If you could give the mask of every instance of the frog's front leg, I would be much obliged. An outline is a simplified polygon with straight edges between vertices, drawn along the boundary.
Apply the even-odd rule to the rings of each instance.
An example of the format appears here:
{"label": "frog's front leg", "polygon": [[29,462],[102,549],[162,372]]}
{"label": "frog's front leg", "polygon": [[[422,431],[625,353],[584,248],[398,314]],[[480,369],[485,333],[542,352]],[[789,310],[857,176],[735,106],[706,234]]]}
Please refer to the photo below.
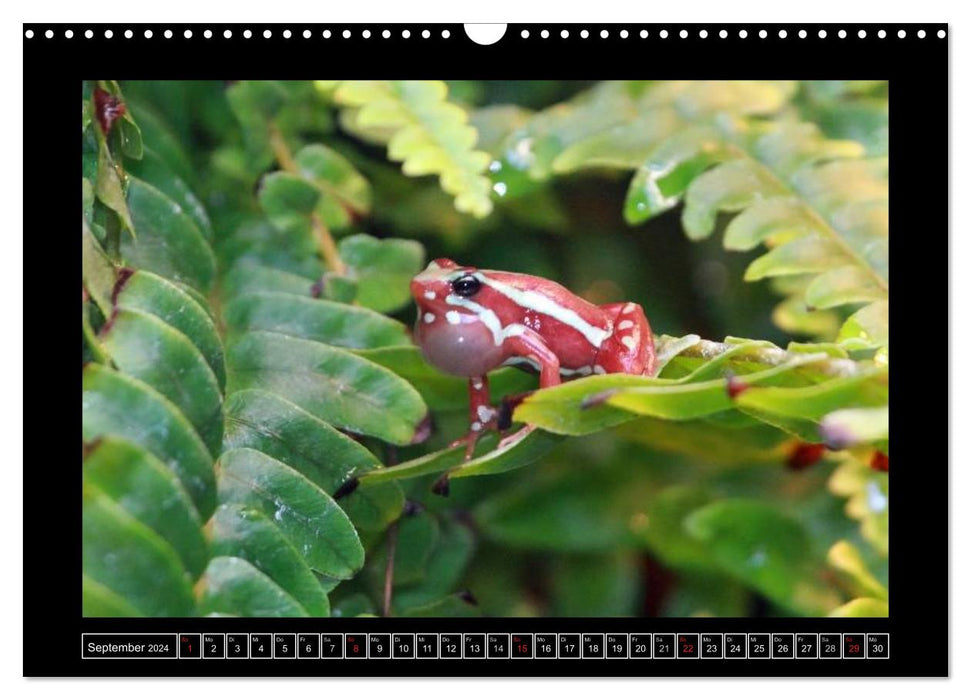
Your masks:
{"label": "frog's front leg", "polygon": [[469,432],[463,437],[451,443],[449,447],[454,447],[462,444],[466,445],[465,460],[470,459],[479,438],[485,431],[496,428],[497,410],[491,406],[488,382],[486,375],[469,377],[468,389],[469,393]]}

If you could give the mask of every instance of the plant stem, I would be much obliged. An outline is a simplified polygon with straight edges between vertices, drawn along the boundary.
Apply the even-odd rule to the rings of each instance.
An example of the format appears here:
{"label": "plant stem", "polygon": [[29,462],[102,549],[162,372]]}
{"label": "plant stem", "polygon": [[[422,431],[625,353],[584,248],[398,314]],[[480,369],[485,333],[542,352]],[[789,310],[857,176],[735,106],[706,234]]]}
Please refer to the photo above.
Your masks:
{"label": "plant stem", "polygon": [[384,585],[383,608],[383,617],[389,617],[391,613],[395,556],[398,537],[398,519],[389,526],[388,535],[388,555],[385,572]]}
{"label": "plant stem", "polygon": [[[313,212],[310,217],[312,230],[322,257],[329,268],[340,276],[345,273],[346,268],[339,254],[336,244],[330,231],[317,213]],[[300,170],[278,126],[271,121],[268,128],[271,148],[277,161],[283,170],[293,175],[300,176]]]}

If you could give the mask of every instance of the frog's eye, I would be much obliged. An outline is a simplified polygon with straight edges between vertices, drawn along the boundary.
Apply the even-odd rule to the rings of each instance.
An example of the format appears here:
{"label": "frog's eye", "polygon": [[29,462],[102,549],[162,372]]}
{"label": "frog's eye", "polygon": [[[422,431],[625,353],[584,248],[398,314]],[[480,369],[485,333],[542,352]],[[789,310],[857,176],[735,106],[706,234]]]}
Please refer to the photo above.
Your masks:
{"label": "frog's eye", "polygon": [[454,293],[463,297],[470,297],[477,293],[481,287],[481,281],[470,275],[461,277],[451,282],[451,286]]}

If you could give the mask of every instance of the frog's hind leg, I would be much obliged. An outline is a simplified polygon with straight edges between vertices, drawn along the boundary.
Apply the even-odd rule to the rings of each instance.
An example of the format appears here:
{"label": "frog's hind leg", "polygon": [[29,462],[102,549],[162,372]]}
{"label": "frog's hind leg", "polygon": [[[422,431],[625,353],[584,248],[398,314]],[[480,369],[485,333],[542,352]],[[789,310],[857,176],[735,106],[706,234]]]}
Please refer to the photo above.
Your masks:
{"label": "frog's hind leg", "polygon": [[595,373],[625,373],[639,375],[653,376],[656,370],[656,360],[652,330],[641,306],[632,302],[601,305],[613,323],[611,335],[603,342],[597,354],[594,366]]}
{"label": "frog's hind leg", "polygon": [[[488,430],[496,428],[499,417],[499,411],[491,406],[489,389],[487,376],[469,377],[468,387],[469,395],[469,415],[470,427],[466,435],[452,442],[449,447],[465,446],[464,462],[472,458],[478,439]],[[432,487],[432,491],[438,495],[447,496],[449,491],[449,478],[451,470],[442,474]]]}

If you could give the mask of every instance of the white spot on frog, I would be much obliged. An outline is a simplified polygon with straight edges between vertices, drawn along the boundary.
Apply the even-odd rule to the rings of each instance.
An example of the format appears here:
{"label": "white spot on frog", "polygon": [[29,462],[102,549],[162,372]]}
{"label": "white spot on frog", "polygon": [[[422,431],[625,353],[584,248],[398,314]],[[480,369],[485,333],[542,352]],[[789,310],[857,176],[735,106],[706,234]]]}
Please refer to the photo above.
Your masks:
{"label": "white spot on frog", "polygon": [[423,319],[425,323],[430,324],[434,322],[436,318],[434,314],[430,313],[425,313],[423,317]]}
{"label": "white spot on frog", "polygon": [[482,382],[478,380],[474,380],[473,383],[473,388],[476,390],[480,390],[484,387],[483,386]]}
{"label": "white spot on frog", "polygon": [[471,424],[471,429],[476,432],[480,431],[482,429],[482,425],[480,422],[476,421]]}
{"label": "white spot on frog", "polygon": [[635,303],[629,302],[622,309],[622,313],[624,314],[628,314],[634,311],[635,307]]}
{"label": "white spot on frog", "polygon": [[481,405],[477,407],[477,414],[479,419],[482,423],[486,423],[495,415],[495,411],[491,408],[487,406]]}
{"label": "white spot on frog", "polygon": [[619,323],[617,327],[618,330],[625,330],[633,327],[634,325],[633,321],[629,320],[624,320]]}
{"label": "white spot on frog", "polygon": [[625,336],[620,339],[622,344],[624,345],[629,349],[634,349],[636,342],[634,338],[630,336]]}
{"label": "white spot on frog", "polygon": [[436,298],[436,294],[433,290],[429,290],[424,292],[424,296],[426,299],[433,300]]}
{"label": "white spot on frog", "polygon": [[451,310],[446,313],[446,318],[449,323],[455,325],[459,324],[461,320],[461,316],[457,311]]}

